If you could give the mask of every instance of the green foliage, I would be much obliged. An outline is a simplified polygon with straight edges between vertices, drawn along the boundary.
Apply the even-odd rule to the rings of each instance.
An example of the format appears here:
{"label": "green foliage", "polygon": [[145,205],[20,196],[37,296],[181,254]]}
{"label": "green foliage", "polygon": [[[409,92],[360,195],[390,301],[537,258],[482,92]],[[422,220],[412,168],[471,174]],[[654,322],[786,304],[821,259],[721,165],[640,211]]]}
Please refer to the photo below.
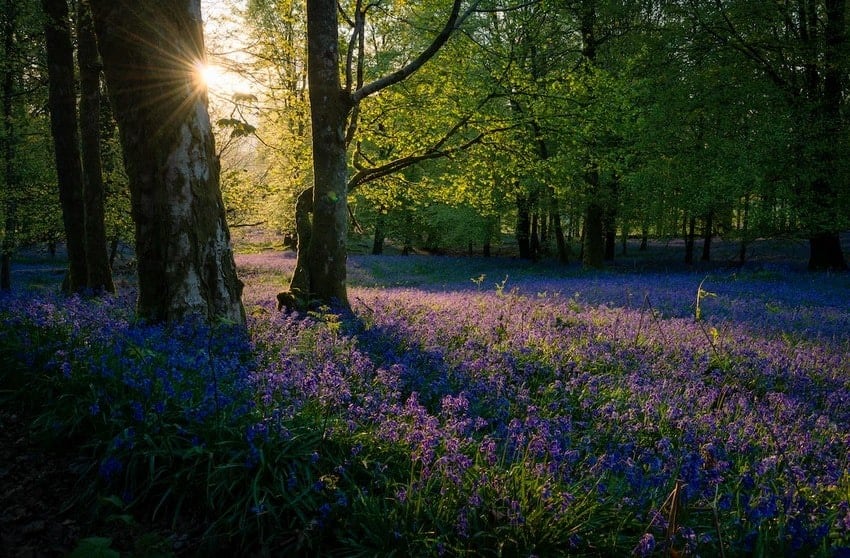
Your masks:
{"label": "green foliage", "polygon": [[108,538],[98,537],[89,537],[81,540],[73,551],[68,556],[68,558],[120,558],[120,553],[111,548],[112,540]]}

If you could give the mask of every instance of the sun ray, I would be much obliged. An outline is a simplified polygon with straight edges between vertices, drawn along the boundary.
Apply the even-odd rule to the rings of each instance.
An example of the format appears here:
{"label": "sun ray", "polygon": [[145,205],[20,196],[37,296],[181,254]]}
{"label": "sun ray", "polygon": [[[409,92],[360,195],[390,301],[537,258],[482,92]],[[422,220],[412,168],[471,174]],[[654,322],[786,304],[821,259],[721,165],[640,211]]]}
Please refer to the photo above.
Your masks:
{"label": "sun ray", "polygon": [[223,69],[216,65],[210,64],[198,63],[196,66],[196,74],[201,83],[208,89],[216,90],[226,86],[227,77],[226,77]]}

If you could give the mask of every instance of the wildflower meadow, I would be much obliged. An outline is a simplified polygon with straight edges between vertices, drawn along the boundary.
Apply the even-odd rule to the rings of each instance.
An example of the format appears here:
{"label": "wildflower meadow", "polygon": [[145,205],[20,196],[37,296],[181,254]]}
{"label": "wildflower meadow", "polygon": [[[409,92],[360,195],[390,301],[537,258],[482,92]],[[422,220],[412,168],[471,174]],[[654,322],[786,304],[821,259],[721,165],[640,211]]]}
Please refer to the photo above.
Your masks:
{"label": "wildflower meadow", "polygon": [[0,380],[6,393],[30,401],[36,417],[32,434],[55,440],[86,457],[80,499],[100,514],[120,514],[162,526],[165,534],[190,533],[196,555],[423,556],[850,556],[850,279],[847,275],[809,274],[786,269],[592,273],[503,260],[422,256],[350,257],[351,312],[321,306],[304,312],[277,312],[272,302],[294,262],[292,254],[264,253],[237,257],[250,326],[248,336],[223,324],[213,328],[191,321],[171,326],[144,324],[134,317],[132,287],[111,298],[68,298],[38,286],[0,295]]}

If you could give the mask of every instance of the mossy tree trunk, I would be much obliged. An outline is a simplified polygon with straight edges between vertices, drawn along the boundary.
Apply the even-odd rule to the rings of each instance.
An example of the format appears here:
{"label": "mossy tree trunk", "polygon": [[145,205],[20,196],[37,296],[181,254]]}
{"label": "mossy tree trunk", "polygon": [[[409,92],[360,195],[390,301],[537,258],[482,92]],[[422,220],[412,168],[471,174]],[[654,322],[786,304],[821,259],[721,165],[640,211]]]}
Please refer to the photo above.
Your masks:
{"label": "mossy tree trunk", "polygon": [[45,36],[49,83],[48,100],[61,207],[69,260],[69,270],[65,286],[69,292],[83,291],[87,286],[87,262],[85,246],[85,220],[82,172],[80,153],[76,103],[76,94],[73,53],[67,0],[42,0],[42,6],[45,16]]}
{"label": "mossy tree trunk", "polygon": [[337,7],[336,0],[307,0],[308,72],[312,130],[314,183],[313,192],[313,225],[307,258],[307,266],[309,270],[310,297],[347,306],[346,276],[348,217],[347,194],[348,181],[346,131],[348,117],[354,105],[350,94],[342,89],[340,77]]}
{"label": "mossy tree trunk", "polygon": [[108,89],[118,124],[131,193],[139,283],[138,311],[141,317],[154,321],[172,321],[196,314],[208,320],[244,324],[245,318],[241,300],[242,284],[237,277],[220,188],[220,172],[207,106],[207,94],[199,79],[197,68],[205,59],[200,0],[90,0]]}
{"label": "mossy tree trunk", "polygon": [[308,188],[301,192],[297,199],[295,212],[297,261],[290,284],[290,290],[293,296],[303,303],[309,295],[310,285],[309,267],[307,259],[311,242],[312,230],[313,196],[313,188]]}
{"label": "mossy tree trunk", "polygon": [[84,0],[78,3],[78,23],[77,27],[78,39],[78,59],[80,82],[80,101],[79,105],[85,215],[85,239],[88,287],[97,291],[114,292],[115,289],[110,268],[104,219],[104,188],[101,159],[100,122],[101,107],[100,78],[101,73],[94,28],[88,1]]}

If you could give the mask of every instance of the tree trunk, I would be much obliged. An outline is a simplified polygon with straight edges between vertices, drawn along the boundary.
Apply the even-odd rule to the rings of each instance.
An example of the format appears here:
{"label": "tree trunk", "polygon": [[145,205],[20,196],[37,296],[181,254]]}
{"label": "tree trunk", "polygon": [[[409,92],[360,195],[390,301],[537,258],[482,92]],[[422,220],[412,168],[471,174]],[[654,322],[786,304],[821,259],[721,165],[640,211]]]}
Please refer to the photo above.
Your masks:
{"label": "tree trunk", "polygon": [[80,79],[80,124],[85,213],[85,243],[87,270],[87,286],[96,291],[115,292],[109,262],[104,217],[104,188],[102,170],[100,144],[100,66],[98,57],[97,46],[89,4],[84,0],[78,4],[78,60]]}
{"label": "tree trunk", "polygon": [[116,236],[111,240],[109,250],[109,262],[110,268],[113,266],[117,257],[119,245],[119,238]]}
{"label": "tree trunk", "polygon": [[296,233],[296,264],[290,284],[289,289],[300,305],[305,305],[309,302],[310,292],[310,280],[309,267],[307,259],[312,235],[313,189],[309,188],[301,192],[296,201],[295,215]]}
{"label": "tree trunk", "polygon": [[[600,269],[604,267],[605,245],[605,228],[604,224],[605,210],[603,204],[597,199],[592,199],[587,206],[585,215],[582,264],[588,268]],[[599,173],[595,169],[588,172],[585,179],[592,193],[598,196],[599,184]]]}
{"label": "tree trunk", "polygon": [[494,216],[488,215],[485,221],[485,237],[482,249],[482,253],[484,257],[491,257],[491,252],[492,240],[495,235],[499,233],[498,218]]}
{"label": "tree trunk", "polygon": [[[541,251],[544,255],[548,253],[548,246],[550,238],[551,229],[550,216],[548,212],[538,211],[539,228],[539,242]],[[545,205],[552,205],[547,199]]]}
{"label": "tree trunk", "polygon": [[530,202],[528,196],[523,194],[517,194],[516,199],[517,210],[516,235],[516,239],[518,244],[519,256],[522,259],[531,259],[531,215]]}
{"label": "tree trunk", "polygon": [[605,241],[605,249],[604,260],[611,261],[615,260],[616,244],[616,231],[617,225],[620,182],[619,176],[615,174],[611,179],[604,182],[603,197],[605,207],[603,220]]}
{"label": "tree trunk", "polygon": [[296,309],[303,309],[309,306],[310,300],[310,274],[307,259],[312,234],[313,188],[307,188],[300,193],[296,200],[295,215],[296,237],[296,263],[289,286],[289,291],[277,293],[277,306],[278,310],[285,307],[290,310]]}
{"label": "tree trunk", "polygon": [[649,231],[648,224],[644,223],[641,229],[641,241],[639,247],[639,251],[646,251],[648,248],[648,239]]}
{"label": "tree trunk", "polygon": [[7,291],[11,290],[11,253],[4,252],[0,256],[0,290]]}
{"label": "tree trunk", "polygon": [[705,218],[703,236],[703,243],[701,261],[705,262],[709,262],[711,258],[710,254],[714,223],[714,210],[709,210]]}
{"label": "tree trunk", "polygon": [[404,220],[404,230],[403,239],[402,256],[408,256],[413,250],[413,217],[410,210],[403,210]]}
{"label": "tree trunk", "polygon": [[560,216],[560,214],[555,207],[550,213],[552,221],[557,250],[558,262],[563,265],[567,265],[569,262],[569,248],[566,242]]}
{"label": "tree trunk", "polygon": [[615,259],[616,241],[616,230],[610,220],[606,218],[605,221],[605,237],[604,260],[607,261],[612,261]]}
{"label": "tree trunk", "polygon": [[138,312],[142,318],[153,321],[172,321],[196,314],[208,320],[244,324],[245,316],[241,301],[242,283],[238,281],[220,189],[220,170],[207,108],[207,95],[197,75],[197,65],[205,60],[200,0],[91,0],[104,72],[119,128],[130,189],[135,228],[139,284]]}
{"label": "tree trunk", "polygon": [[13,117],[12,113],[15,77],[12,61],[16,58],[14,52],[15,46],[14,35],[16,15],[15,0],[5,0],[5,15],[3,30],[4,59],[2,83],[3,93],[2,108],[3,116],[2,154],[4,162],[4,179],[3,183],[5,191],[2,196],[5,201],[2,213],[3,221],[0,225],[0,289],[6,291],[11,290],[11,259],[15,246],[15,236],[17,208],[14,201],[16,197],[14,191],[18,186],[14,161],[15,147]]}
{"label": "tree trunk", "polygon": [[823,74],[822,87],[817,83],[811,85],[809,95],[814,101],[812,110],[817,136],[813,142],[815,151],[812,158],[816,162],[815,175],[811,185],[810,199],[814,206],[807,214],[815,219],[810,225],[810,257],[808,265],[809,270],[844,270],[848,268],[839,239],[839,232],[836,228],[844,219],[839,193],[841,174],[839,167],[843,156],[839,151],[844,148],[842,106],[844,94],[843,80],[847,67],[846,45],[847,41],[846,0],[825,0],[825,17],[822,70]]}
{"label": "tree trunk", "polygon": [[584,232],[583,255],[582,262],[583,266],[589,268],[600,269],[604,267],[605,244],[603,221],[604,210],[599,204],[591,202],[587,207],[586,212]]}
{"label": "tree trunk", "polygon": [[810,238],[810,258],[808,266],[810,270],[827,270],[842,271],[847,269],[847,265],[840,242],[840,237],[838,233],[824,233],[819,235],[815,235]]}
{"label": "tree trunk", "polygon": [[693,257],[694,253],[696,220],[694,216],[688,217],[686,216],[683,225],[685,237],[685,262],[688,266],[693,264]]}
{"label": "tree trunk", "polygon": [[537,261],[539,259],[541,251],[541,245],[539,233],[539,214],[536,210],[532,213],[531,222],[529,244],[530,259],[533,261]]}
{"label": "tree trunk", "polygon": [[[591,163],[590,168],[585,175],[585,181],[590,199],[585,211],[582,250],[582,263],[585,268],[600,269],[604,267],[605,249],[605,229],[606,207],[609,202],[602,194],[600,190],[600,174],[596,163]],[[596,39],[595,28],[597,16],[596,9],[596,2],[584,0],[579,5],[579,31],[581,35],[581,53],[584,59],[584,68],[586,72],[591,72],[596,59],[596,48],[598,44]]]}
{"label": "tree trunk", "polygon": [[347,306],[346,269],[347,254],[346,245],[348,228],[347,191],[347,163],[345,137],[347,119],[353,107],[352,97],[341,89],[339,59],[337,5],[336,0],[307,0],[308,67],[309,91],[311,110],[314,182],[313,215],[313,232],[309,248],[308,263],[310,274],[310,296],[322,301]]}
{"label": "tree trunk", "polygon": [[744,197],[744,204],[742,210],[739,214],[739,218],[741,234],[741,241],[739,249],[739,265],[743,266],[746,261],[749,237],[749,217],[750,195],[748,192]]}
{"label": "tree trunk", "polygon": [[376,218],[372,250],[372,255],[380,255],[383,253],[385,237],[385,232],[386,212],[385,208],[380,207]]}
{"label": "tree trunk", "polygon": [[87,263],[85,247],[85,221],[83,187],[76,105],[73,53],[67,0],[42,0],[42,6],[46,17],[45,32],[49,85],[49,107],[60,199],[69,260],[69,271],[67,279],[68,292],[81,292],[87,287]]}

